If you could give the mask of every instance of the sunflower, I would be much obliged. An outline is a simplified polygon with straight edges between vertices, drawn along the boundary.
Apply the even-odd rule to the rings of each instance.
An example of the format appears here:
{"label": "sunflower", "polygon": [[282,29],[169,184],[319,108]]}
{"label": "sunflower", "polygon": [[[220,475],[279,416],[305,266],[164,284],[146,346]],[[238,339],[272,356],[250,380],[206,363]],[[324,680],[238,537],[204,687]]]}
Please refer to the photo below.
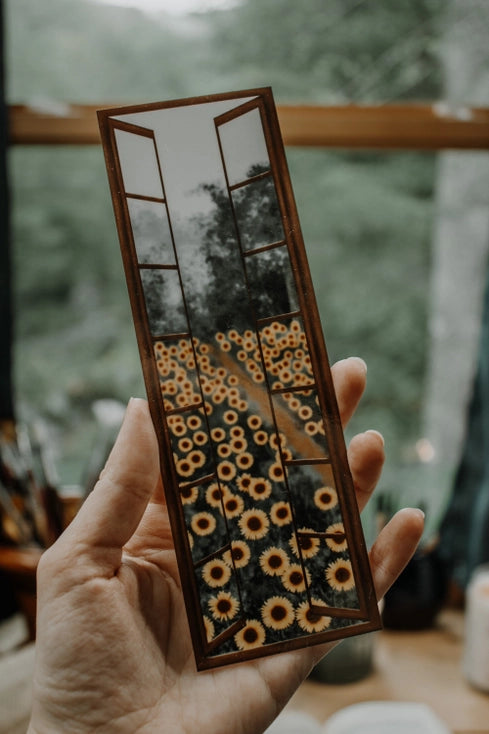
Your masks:
{"label": "sunflower", "polygon": [[212,482],[208,487],[206,491],[205,496],[207,503],[212,507],[217,508],[221,508],[221,500],[222,494],[220,486],[217,482]]}
{"label": "sunflower", "polygon": [[180,437],[186,434],[187,428],[186,424],[180,416],[176,417],[177,416],[170,416],[168,419],[168,424],[171,431],[175,436]]}
{"label": "sunflower", "polygon": [[271,519],[274,524],[278,526],[283,526],[289,524],[292,520],[292,515],[290,506],[288,502],[282,501],[273,504],[270,514]]}
{"label": "sunflower", "polygon": [[254,478],[249,489],[249,493],[251,497],[257,500],[262,500],[266,499],[270,496],[272,489],[271,482],[264,478],[258,477]]}
{"label": "sunflower", "polygon": [[312,532],[301,528],[298,535],[291,538],[289,542],[290,547],[295,556],[299,557],[308,558],[314,557],[318,553],[320,546],[320,542],[319,538],[306,534],[303,535],[302,533]]}
{"label": "sunflower", "polygon": [[203,618],[204,626],[206,637],[207,642],[211,642],[214,637],[215,633],[214,625],[212,621],[206,616],[204,614]]}
{"label": "sunflower", "polygon": [[200,468],[205,465],[206,457],[202,451],[195,449],[188,454],[188,461],[192,464],[194,468]]}
{"label": "sunflower", "polygon": [[216,526],[216,521],[214,517],[210,513],[206,512],[199,512],[194,515],[191,520],[191,528],[197,535],[204,536],[208,535],[213,532]]}
{"label": "sunflower", "polygon": [[191,476],[194,472],[195,468],[189,460],[188,458],[184,458],[177,461],[176,467],[178,475],[181,477],[187,478]]}
{"label": "sunflower", "polygon": [[316,506],[320,509],[325,511],[331,509],[337,505],[338,501],[337,493],[335,489],[329,486],[325,486],[320,488],[315,491],[314,498],[314,502]]}
{"label": "sunflower", "polygon": [[187,424],[190,429],[194,431],[201,427],[202,423],[202,421],[200,417],[196,415],[191,415],[187,420]]}
{"label": "sunflower", "polygon": [[215,442],[219,442],[223,441],[226,437],[226,433],[222,427],[216,427],[211,429],[211,437]]}
{"label": "sunflower", "polygon": [[208,436],[206,432],[201,430],[199,430],[194,433],[193,438],[194,441],[196,445],[201,446],[205,445],[206,444],[208,440]]}
{"label": "sunflower", "polygon": [[246,650],[260,647],[264,644],[266,635],[265,631],[261,623],[256,620],[247,620],[245,626],[234,637],[235,642],[239,650]]}
{"label": "sunflower", "polygon": [[239,521],[239,526],[245,538],[249,540],[255,540],[263,538],[267,534],[269,527],[269,520],[266,514],[262,510],[254,509],[250,509],[243,513]]}
{"label": "sunflower", "polygon": [[355,584],[351,563],[349,560],[340,559],[329,564],[325,571],[326,578],[330,586],[337,591],[348,591],[354,588]]}
{"label": "sunflower", "polygon": [[289,567],[289,559],[287,553],[281,548],[275,546],[271,546],[264,551],[260,556],[259,561],[261,567],[265,574],[271,576],[281,575]]}
{"label": "sunflower", "polygon": [[218,476],[221,480],[230,480],[234,478],[236,474],[236,468],[234,464],[230,461],[224,460],[218,464],[217,470]]}
{"label": "sunflower", "polygon": [[249,452],[245,451],[237,455],[235,460],[237,465],[241,470],[245,470],[250,468],[254,464],[254,459],[253,455]]}
{"label": "sunflower", "polygon": [[242,473],[237,479],[237,484],[239,489],[244,492],[249,492],[250,487],[253,481],[251,475],[247,473]]}
{"label": "sunflower", "polygon": [[309,406],[305,405],[300,408],[298,412],[299,417],[304,421],[308,420],[312,417],[313,413],[312,408]]}
{"label": "sunflower", "polygon": [[269,467],[268,474],[270,479],[274,481],[279,482],[284,480],[284,473],[283,468],[281,463],[275,462]]}
{"label": "sunflower", "polygon": [[246,566],[250,559],[251,553],[249,546],[243,541],[238,540],[236,541],[232,541],[230,550],[224,553],[223,558],[228,565],[234,564],[235,568],[242,568]]}
{"label": "sunflower", "polygon": [[305,591],[306,587],[306,581],[303,570],[300,564],[291,564],[281,577],[282,583],[287,591],[296,593]]}
{"label": "sunflower", "polygon": [[316,435],[318,431],[318,427],[316,422],[311,420],[306,422],[304,428],[307,435],[312,436]]}
{"label": "sunflower", "polygon": [[262,424],[262,419],[259,415],[253,414],[248,417],[247,422],[249,428],[254,431],[260,428]]}
{"label": "sunflower", "polygon": [[347,542],[345,533],[343,523],[339,522],[335,523],[327,528],[326,533],[332,537],[326,537],[326,543],[330,549],[336,552],[340,552],[346,550],[347,546]]}
{"label": "sunflower", "polygon": [[236,517],[242,513],[244,509],[244,502],[240,496],[229,493],[224,496],[223,502],[224,510],[226,517],[230,519]]}
{"label": "sunflower", "polygon": [[253,434],[253,438],[256,444],[259,445],[265,445],[268,441],[268,435],[266,431],[264,430],[258,430]]}
{"label": "sunflower", "polygon": [[225,562],[219,558],[214,558],[214,559],[204,564],[202,571],[202,579],[212,588],[224,586],[229,581],[231,574],[231,570]]}
{"label": "sunflower", "polygon": [[246,451],[248,445],[246,439],[242,437],[237,437],[230,440],[230,447],[232,451],[236,453],[240,453]]}
{"label": "sunflower", "polygon": [[[306,632],[311,633],[315,633],[323,631],[329,627],[331,623],[331,617],[319,615],[312,611],[309,601],[303,601],[298,607],[296,611],[296,618],[299,626]],[[312,606],[325,606],[321,601],[315,599],[311,599]]]}
{"label": "sunflower", "polygon": [[222,591],[215,596],[209,599],[208,605],[212,615],[216,619],[222,621],[231,619],[236,616],[239,608],[239,601],[228,592]]}
{"label": "sunflower", "polygon": [[193,445],[193,443],[191,439],[187,437],[183,438],[178,441],[178,446],[179,450],[183,453],[187,453],[192,449]]}
{"label": "sunflower", "polygon": [[235,410],[233,410],[229,409],[224,412],[223,416],[224,422],[228,424],[229,425],[231,425],[237,422],[238,418],[238,416]]}
{"label": "sunflower", "polygon": [[197,500],[198,496],[198,486],[184,486],[180,488],[180,495],[182,504],[192,504]]}
{"label": "sunflower", "polygon": [[286,598],[282,596],[273,596],[264,603],[261,609],[261,613],[262,619],[265,625],[273,629],[280,630],[284,629],[291,625],[295,618],[294,609],[290,601]]}
{"label": "sunflower", "polygon": [[224,459],[226,459],[232,454],[232,450],[230,445],[226,443],[222,443],[217,447],[217,452],[220,457]]}
{"label": "sunflower", "polygon": [[244,437],[245,433],[243,427],[238,425],[235,425],[230,428],[229,433],[232,438]]}

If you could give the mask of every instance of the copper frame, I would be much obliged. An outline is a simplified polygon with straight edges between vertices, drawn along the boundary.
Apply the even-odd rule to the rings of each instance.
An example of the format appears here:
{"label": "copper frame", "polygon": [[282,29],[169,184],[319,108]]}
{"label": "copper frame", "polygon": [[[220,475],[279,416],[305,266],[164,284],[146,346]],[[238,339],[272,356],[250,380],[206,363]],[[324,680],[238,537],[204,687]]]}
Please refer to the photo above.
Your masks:
{"label": "copper frame", "polygon": [[[121,249],[151,413],[159,442],[162,474],[197,666],[204,669],[379,629],[380,620],[319,317],[271,90],[266,88],[160,103],[101,110],[98,115]],[[210,279],[229,264],[238,279],[230,284],[243,299],[233,313],[219,313],[220,299],[205,304],[208,288],[193,289],[190,264],[185,265],[185,237],[174,229],[186,204],[169,203],[164,184],[179,174],[170,170],[170,157],[188,156],[193,139],[165,138],[165,116],[179,114],[191,130],[192,115],[210,108],[205,135],[214,135],[222,186],[208,179],[200,189],[212,198],[212,206],[200,219],[202,243],[208,247],[201,271],[210,268]],[[234,435],[233,461],[222,459],[223,446],[216,438],[226,416],[206,375],[217,371],[234,386],[227,412],[239,428]],[[156,261],[137,228],[138,205],[166,234],[166,254]],[[209,324],[231,323],[231,328],[207,331],[192,300],[199,298],[209,310]],[[241,147],[263,157],[238,177]],[[199,444],[180,439],[177,427],[191,423],[198,424]],[[154,154],[143,173],[151,183],[132,177],[140,191],[130,191],[130,177],[152,150]],[[161,300],[161,291],[169,293],[173,304],[169,324]],[[124,153],[125,133],[140,150],[141,155]],[[178,386],[176,374],[181,365],[173,358],[178,352],[188,369]],[[267,565],[274,554],[285,563],[282,574]],[[253,360],[243,358],[242,336],[246,334]],[[249,433],[251,415],[267,429]],[[278,350],[292,370],[272,361]],[[267,292],[263,285],[271,279],[282,285]],[[332,506],[318,492],[331,489]],[[232,145],[233,123],[242,137]],[[209,549],[207,536],[215,534],[217,545]],[[251,328],[232,328],[233,318]],[[288,303],[290,308],[274,312],[277,303]],[[261,232],[264,216],[271,232]],[[178,200],[170,182],[169,199]],[[235,451],[239,436],[245,451]],[[222,256],[224,239],[230,255]],[[278,505],[286,516],[279,522]],[[269,547],[263,545],[267,536],[273,539]],[[245,449],[253,440],[254,453]],[[294,411],[306,417],[300,422]],[[266,439],[266,448],[256,448]]]}

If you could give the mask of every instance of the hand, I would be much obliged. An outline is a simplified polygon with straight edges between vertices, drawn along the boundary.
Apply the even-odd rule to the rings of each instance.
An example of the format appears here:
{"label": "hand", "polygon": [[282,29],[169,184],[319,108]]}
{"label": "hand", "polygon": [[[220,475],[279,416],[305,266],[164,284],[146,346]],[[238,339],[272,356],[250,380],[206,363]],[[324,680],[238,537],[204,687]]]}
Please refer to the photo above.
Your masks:
{"label": "hand", "polygon": [[[41,558],[38,574],[38,608],[36,664],[30,734],[83,734],[87,732],[142,734],[157,732],[213,734],[259,734],[274,719],[312,667],[333,644],[295,651],[202,673],[196,671],[159,471],[158,449],[146,401],[131,400],[116,444],[98,483],[65,533]],[[422,512],[404,509],[385,527],[372,548],[370,558],[378,598],[383,595],[413,554],[422,532]],[[349,457],[360,510],[364,507],[378,479],[383,461],[383,439],[376,431],[368,431],[353,438],[349,447]],[[365,367],[361,360],[351,358],[332,367],[342,422],[346,423],[354,411],[365,386]]]}

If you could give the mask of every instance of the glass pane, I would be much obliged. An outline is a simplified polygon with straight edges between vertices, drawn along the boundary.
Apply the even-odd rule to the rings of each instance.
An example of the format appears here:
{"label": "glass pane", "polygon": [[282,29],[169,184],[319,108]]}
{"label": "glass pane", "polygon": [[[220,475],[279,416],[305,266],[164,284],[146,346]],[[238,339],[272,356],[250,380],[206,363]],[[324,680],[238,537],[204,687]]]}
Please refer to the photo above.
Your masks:
{"label": "glass pane", "polygon": [[163,203],[137,199],[128,198],[127,203],[129,211],[133,236],[137,254],[138,262],[142,264],[158,264],[171,265],[175,264],[175,258],[166,208]]}
{"label": "glass pane", "polygon": [[116,129],[115,134],[124,183],[125,192],[150,197],[163,198],[163,192],[157,162],[154,143],[151,138]]}
{"label": "glass pane", "polygon": [[151,333],[155,336],[189,331],[185,314],[182,293],[177,270],[141,269],[140,273],[144,292],[147,312]]}
{"label": "glass pane", "polygon": [[244,251],[250,250],[284,240],[284,235],[280,211],[272,176],[267,177],[234,190],[232,196],[236,215],[236,219],[242,247]]}
{"label": "glass pane", "polygon": [[264,318],[298,310],[299,306],[287,249],[285,246],[249,256],[246,260],[246,268],[251,296],[256,318]]}
{"label": "glass pane", "polygon": [[217,127],[220,138],[225,165],[230,186],[245,180],[270,169],[270,164],[259,110],[256,108]]}

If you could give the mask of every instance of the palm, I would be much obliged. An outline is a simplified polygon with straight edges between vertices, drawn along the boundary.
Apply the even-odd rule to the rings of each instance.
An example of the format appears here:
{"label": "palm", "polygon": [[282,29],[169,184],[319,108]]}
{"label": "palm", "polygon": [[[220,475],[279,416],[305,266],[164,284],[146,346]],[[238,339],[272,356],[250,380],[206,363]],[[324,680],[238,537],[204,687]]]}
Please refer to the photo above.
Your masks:
{"label": "palm", "polygon": [[[157,446],[145,403],[134,404],[98,486],[66,533],[41,560],[39,584],[38,642],[34,705],[30,731],[35,733],[65,731],[67,727],[74,732],[182,732],[259,734],[271,722],[327,646],[288,653],[203,673],[196,671],[167,513],[159,478]],[[372,549],[371,562],[378,595],[382,595],[414,551],[422,526],[419,515],[409,511],[391,522]],[[383,453],[380,436],[368,432],[351,441],[350,458],[360,509],[365,505],[380,471]],[[365,381],[353,359],[334,372],[341,417],[346,422],[356,406]]]}

